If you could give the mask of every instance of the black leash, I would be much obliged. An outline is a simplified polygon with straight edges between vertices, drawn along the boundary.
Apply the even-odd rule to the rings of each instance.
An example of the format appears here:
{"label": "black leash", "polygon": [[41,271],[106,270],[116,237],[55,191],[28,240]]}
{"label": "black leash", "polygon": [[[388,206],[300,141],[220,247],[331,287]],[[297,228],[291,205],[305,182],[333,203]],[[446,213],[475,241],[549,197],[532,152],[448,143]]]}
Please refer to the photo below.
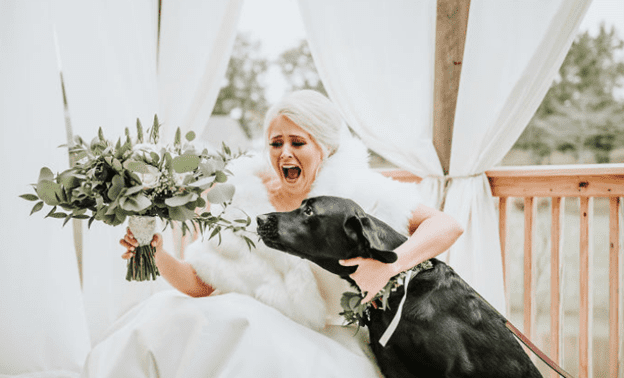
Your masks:
{"label": "black leash", "polygon": [[542,351],[527,337],[508,320],[495,308],[488,302],[479,294],[477,293],[482,300],[486,303],[500,316],[505,320],[505,325],[519,341],[520,341],[553,370],[563,377],[568,378],[575,378],[570,374],[568,373],[554,361],[551,359]]}

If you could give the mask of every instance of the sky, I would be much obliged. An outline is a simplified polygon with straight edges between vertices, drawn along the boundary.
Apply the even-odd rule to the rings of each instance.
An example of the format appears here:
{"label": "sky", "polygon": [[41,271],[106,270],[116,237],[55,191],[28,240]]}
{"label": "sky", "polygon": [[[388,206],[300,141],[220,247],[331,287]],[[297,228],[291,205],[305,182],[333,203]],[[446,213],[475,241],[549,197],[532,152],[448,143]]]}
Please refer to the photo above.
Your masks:
{"label": "sky", "polygon": [[[262,45],[261,53],[270,61],[276,59],[281,52],[296,46],[301,39],[305,38],[305,33],[296,0],[245,0],[242,9],[238,28],[239,32],[249,33],[252,40],[259,40]],[[624,0],[594,0],[590,6],[580,26],[580,31],[589,31],[591,35],[597,33],[600,23],[604,21],[607,26],[614,25],[619,32],[620,39],[624,39]],[[281,97],[286,89],[286,84],[279,71],[278,67],[272,65],[266,77],[267,91],[267,98],[271,104]]]}

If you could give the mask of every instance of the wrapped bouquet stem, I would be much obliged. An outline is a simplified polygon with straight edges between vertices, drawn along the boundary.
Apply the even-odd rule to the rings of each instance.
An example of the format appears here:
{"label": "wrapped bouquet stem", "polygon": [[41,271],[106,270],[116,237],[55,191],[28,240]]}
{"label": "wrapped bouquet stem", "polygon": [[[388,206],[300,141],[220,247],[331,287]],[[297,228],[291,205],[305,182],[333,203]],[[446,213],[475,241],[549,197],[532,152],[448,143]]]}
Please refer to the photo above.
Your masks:
{"label": "wrapped bouquet stem", "polygon": [[[53,207],[45,217],[63,219],[65,225],[71,218],[88,220],[89,227],[95,220],[114,226],[122,224],[128,219],[130,230],[140,244],[128,265],[127,280],[140,281],[156,279],[159,273],[154,261],[154,249],[150,244],[154,235],[156,218],[164,222],[165,227],[178,223],[184,235],[189,230],[199,230],[202,234],[209,230],[211,239],[227,228],[235,231],[245,229],[251,223],[251,219],[238,219],[233,222],[207,211],[201,212],[208,202],[225,207],[230,203],[234,193],[234,186],[226,182],[230,173],[226,168],[230,161],[245,154],[233,154],[224,143],[220,152],[211,153],[206,149],[200,150],[191,143],[196,135],[192,132],[187,133],[183,141],[179,127],[172,144],[164,145],[159,143],[159,125],[157,116],[145,137],[141,123],[137,120],[137,138],[132,138],[126,127],[125,138],[120,138],[114,143],[106,139],[101,127],[97,136],[89,144],[77,135],[74,146],[69,150],[76,165],[56,175],[47,167],[42,167],[37,183],[32,185],[36,193],[20,195],[23,199],[36,202],[30,214],[40,211],[46,205]],[[250,248],[254,246],[252,241],[245,237]]]}
{"label": "wrapped bouquet stem", "polygon": [[151,244],[155,232],[156,224],[156,218],[147,216],[130,216],[128,220],[128,227],[139,244],[136,248],[133,255],[128,261],[128,266],[126,280],[133,281],[155,280],[159,273],[158,269],[155,262],[155,249]]}

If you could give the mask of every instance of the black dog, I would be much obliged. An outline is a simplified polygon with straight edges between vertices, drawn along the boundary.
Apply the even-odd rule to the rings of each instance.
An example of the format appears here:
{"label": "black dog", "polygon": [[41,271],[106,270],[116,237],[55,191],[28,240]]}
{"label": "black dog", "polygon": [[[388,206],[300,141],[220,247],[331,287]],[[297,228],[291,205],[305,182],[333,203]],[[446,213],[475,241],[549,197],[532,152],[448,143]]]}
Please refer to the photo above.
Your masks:
{"label": "black dog", "polygon": [[[408,293],[399,325],[384,348],[378,341],[394,317],[404,292],[402,287],[391,293],[386,310],[371,308],[365,324],[369,329],[372,348],[385,377],[412,377],[542,377],[513,335],[505,326],[506,320],[492,308],[446,264],[436,259],[430,259],[431,267],[415,275],[408,284]],[[257,216],[258,232],[264,243],[268,246],[311,261],[355,285],[349,276],[357,268],[339,265],[339,260],[361,257],[374,259],[387,263],[395,262],[398,256],[392,251],[407,239],[381,221],[367,214],[352,200],[325,196],[306,199],[298,210],[282,213],[273,213]]]}

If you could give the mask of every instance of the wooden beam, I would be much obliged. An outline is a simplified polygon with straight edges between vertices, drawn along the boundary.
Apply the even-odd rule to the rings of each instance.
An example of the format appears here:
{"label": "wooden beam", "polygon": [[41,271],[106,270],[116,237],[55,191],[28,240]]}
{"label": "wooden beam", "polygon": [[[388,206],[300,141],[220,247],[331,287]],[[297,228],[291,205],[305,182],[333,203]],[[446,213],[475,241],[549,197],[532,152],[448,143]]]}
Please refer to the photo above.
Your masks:
{"label": "wooden beam", "polygon": [[470,4],[470,0],[437,0],[436,36],[435,61],[433,143],[443,168],[444,174],[448,174],[450,162],[450,158],[455,111],[459,86]]}

